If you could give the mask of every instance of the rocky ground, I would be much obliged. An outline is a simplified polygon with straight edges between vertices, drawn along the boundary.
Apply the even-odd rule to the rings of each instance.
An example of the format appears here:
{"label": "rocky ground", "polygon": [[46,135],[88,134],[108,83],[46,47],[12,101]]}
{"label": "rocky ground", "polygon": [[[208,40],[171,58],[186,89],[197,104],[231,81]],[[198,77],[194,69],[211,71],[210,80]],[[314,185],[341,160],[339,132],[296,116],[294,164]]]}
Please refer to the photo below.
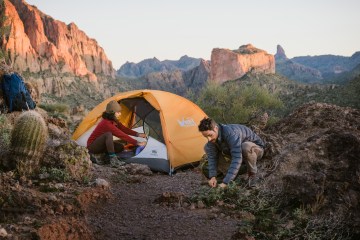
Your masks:
{"label": "rocky ground", "polygon": [[[213,208],[209,209],[205,208],[204,202],[191,203],[187,198],[197,191],[201,186],[201,175],[197,172],[191,169],[186,171],[177,173],[173,176],[161,174],[153,174],[149,176],[137,175],[128,175],[125,179],[118,169],[107,175],[111,185],[112,198],[105,204],[101,204],[91,207],[86,215],[86,220],[89,226],[93,231],[95,239],[212,239],[230,239],[236,232],[240,220],[232,218],[220,213],[220,209]],[[98,170],[102,177],[109,169],[99,168]]]}
{"label": "rocky ground", "polygon": [[[47,166],[57,164],[58,168],[70,173],[71,178],[65,178],[63,172],[49,171],[34,178],[20,178],[12,171],[0,170],[0,238],[9,239],[202,239],[359,239],[360,231],[360,110],[338,107],[333,105],[312,103],[299,108],[286,118],[273,126],[264,130],[256,129],[267,142],[266,154],[259,164],[261,179],[256,189],[246,189],[242,175],[234,185],[230,185],[227,190],[211,189],[206,186],[198,168],[192,168],[180,171],[172,176],[152,172],[143,165],[127,165],[118,169],[93,164],[87,169],[88,156],[70,142],[64,140],[66,134],[56,126],[61,125],[53,119],[47,119],[51,140],[45,154]],[[58,162],[74,162],[70,155],[82,160],[69,167]],[[0,155],[3,166],[6,155],[3,150]],[[83,169],[80,175],[78,168]]]}

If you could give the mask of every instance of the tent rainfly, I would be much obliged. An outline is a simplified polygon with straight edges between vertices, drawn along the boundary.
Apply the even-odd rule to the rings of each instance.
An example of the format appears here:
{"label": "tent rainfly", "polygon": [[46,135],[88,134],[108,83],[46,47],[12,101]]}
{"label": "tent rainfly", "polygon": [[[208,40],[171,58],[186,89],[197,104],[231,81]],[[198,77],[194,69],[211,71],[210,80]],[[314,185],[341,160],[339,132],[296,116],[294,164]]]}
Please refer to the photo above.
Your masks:
{"label": "tent rainfly", "polygon": [[202,136],[197,127],[199,123],[206,115],[196,104],[178,95],[163,91],[155,90],[137,90],[117,94],[107,99],[98,105],[85,117],[76,130],[72,137],[79,145],[85,146],[88,138],[100,120],[108,102],[114,100],[120,103],[122,110],[119,121],[126,126],[138,132],[145,132],[148,137],[146,146],[139,154],[132,154],[124,161],[130,163],[139,163],[148,165],[152,170],[172,173],[176,168],[199,161],[204,153],[204,146],[207,140]]}

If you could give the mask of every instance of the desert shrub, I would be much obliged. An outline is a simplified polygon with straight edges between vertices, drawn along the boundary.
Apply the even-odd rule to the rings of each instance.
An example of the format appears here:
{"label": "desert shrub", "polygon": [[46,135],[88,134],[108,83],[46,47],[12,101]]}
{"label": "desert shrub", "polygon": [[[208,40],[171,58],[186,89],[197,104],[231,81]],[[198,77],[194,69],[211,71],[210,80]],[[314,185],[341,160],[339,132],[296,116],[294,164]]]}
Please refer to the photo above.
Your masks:
{"label": "desert shrub", "polygon": [[[221,208],[226,214],[236,218],[241,218],[242,221],[238,229],[238,233],[254,237],[258,239],[352,239],[351,232],[345,220],[346,212],[337,215],[333,214],[313,214],[311,208],[304,206],[296,207],[283,205],[281,195],[271,189],[259,188],[250,190],[245,188],[245,184],[236,179],[236,182],[231,182],[226,189],[218,188],[211,188],[204,186],[190,197],[190,201],[195,203],[201,201],[208,207],[216,206]],[[244,218],[240,213],[244,214],[253,215],[253,218]]]}
{"label": "desert shrub", "polygon": [[270,94],[268,90],[257,85],[240,86],[235,84],[219,85],[215,83],[209,83],[201,92],[196,102],[206,113],[217,121],[225,123],[247,123],[256,115],[266,112],[270,115],[270,122],[276,121],[277,116],[274,114],[276,110],[283,108],[283,104],[279,98],[274,94]]}
{"label": "desert shrub", "polygon": [[54,168],[50,168],[42,167],[40,170],[40,174],[44,175],[48,179],[53,181],[62,182],[66,182],[72,179],[69,173],[64,169]]}
{"label": "desert shrub", "polygon": [[69,106],[65,104],[57,103],[53,104],[40,104],[39,107],[43,108],[45,110],[50,113],[61,113],[65,114],[69,112]]}

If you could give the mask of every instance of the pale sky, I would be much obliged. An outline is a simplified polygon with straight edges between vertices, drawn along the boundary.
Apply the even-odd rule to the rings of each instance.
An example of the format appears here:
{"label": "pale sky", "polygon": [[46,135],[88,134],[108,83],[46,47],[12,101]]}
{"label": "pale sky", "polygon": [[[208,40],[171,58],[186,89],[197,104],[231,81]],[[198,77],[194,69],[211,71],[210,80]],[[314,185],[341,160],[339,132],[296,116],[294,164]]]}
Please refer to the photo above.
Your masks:
{"label": "pale sky", "polygon": [[308,55],[312,56],[327,54],[350,56],[360,49],[360,0],[176,0],[44,0],[26,0],[29,4],[37,6],[40,11],[68,24],[73,22],[91,38],[96,39],[99,45],[104,48],[106,54],[116,70],[127,61],[137,63],[145,59],[156,57],[160,60],[178,60],[182,55],[210,60],[212,48],[218,48],[237,49],[240,45],[251,44],[272,54],[276,54],[276,46],[280,44],[289,58]]}

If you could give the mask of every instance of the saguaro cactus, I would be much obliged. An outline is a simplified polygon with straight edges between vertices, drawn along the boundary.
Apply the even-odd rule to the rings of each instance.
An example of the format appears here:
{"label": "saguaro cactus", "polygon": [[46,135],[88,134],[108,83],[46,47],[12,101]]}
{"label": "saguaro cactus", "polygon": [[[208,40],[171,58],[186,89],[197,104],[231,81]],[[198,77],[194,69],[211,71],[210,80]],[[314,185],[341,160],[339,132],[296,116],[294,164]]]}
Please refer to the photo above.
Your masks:
{"label": "saguaro cactus", "polygon": [[16,121],[13,129],[11,135],[11,139],[10,148],[13,160],[16,165],[16,168],[20,176],[29,176],[36,171],[39,167],[40,162],[40,158],[44,151],[48,135],[47,127],[43,118],[38,112],[34,111],[26,111],[20,115]]}

